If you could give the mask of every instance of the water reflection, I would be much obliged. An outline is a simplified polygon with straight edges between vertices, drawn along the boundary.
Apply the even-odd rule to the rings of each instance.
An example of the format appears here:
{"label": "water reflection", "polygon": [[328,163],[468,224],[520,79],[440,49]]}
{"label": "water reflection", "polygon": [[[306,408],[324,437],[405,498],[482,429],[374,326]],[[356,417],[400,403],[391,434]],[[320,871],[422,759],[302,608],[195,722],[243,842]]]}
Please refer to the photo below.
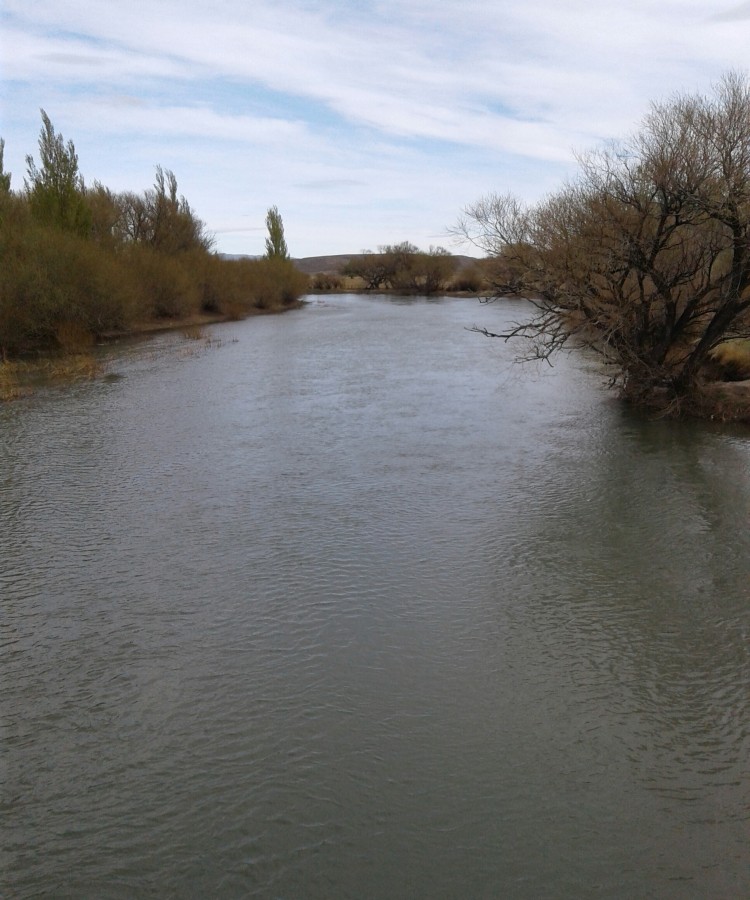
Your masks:
{"label": "water reflection", "polygon": [[[657,794],[663,809],[679,819],[681,832],[694,830],[694,849],[681,861],[686,873],[695,865],[726,866],[730,885],[734,862],[744,857],[748,812],[736,806],[737,792],[747,791],[750,660],[747,613],[750,560],[747,531],[748,494],[746,445],[687,426],[645,421],[617,410],[609,410],[609,421],[591,424],[585,442],[564,424],[556,431],[554,464],[534,474],[534,504],[516,541],[513,568],[520,573],[518,612],[511,626],[522,634],[529,679],[539,677],[544,695],[537,700],[555,724],[551,744],[576,740],[570,730],[588,722],[584,740],[599,749],[599,763],[608,769],[626,760],[632,782]],[[707,823],[728,825],[720,840],[705,840],[704,829]],[[560,706],[560,681],[573,708]],[[507,593],[507,566],[499,571]],[[591,780],[590,769],[581,778]]]}
{"label": "water reflection", "polygon": [[521,378],[504,346],[465,331],[483,316],[514,317],[513,307],[344,296],[280,317],[222,326],[222,345],[186,355],[178,335],[108,351],[119,379],[35,397],[0,409],[0,510],[4,637],[0,696],[4,717],[3,810],[10,822],[2,891],[17,896],[376,896],[743,896],[747,878],[748,742],[748,445],[736,435],[697,426],[644,421],[619,407],[579,358]]}

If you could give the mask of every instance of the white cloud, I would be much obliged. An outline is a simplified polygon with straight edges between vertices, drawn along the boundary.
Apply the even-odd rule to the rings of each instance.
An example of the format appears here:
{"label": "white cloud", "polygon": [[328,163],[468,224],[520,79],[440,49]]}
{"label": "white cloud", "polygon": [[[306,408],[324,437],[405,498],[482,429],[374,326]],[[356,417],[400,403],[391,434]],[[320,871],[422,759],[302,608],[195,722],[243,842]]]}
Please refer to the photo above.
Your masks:
{"label": "white cloud", "polygon": [[731,7],[723,11],[716,13],[712,18],[716,21],[726,21],[728,22],[746,20],[750,19],[750,2],[744,2]]}
{"label": "white cloud", "polygon": [[[2,12],[3,133],[10,170],[36,145],[39,105],[48,110],[55,125],[76,141],[80,158],[107,184],[135,177],[150,180],[155,161],[174,167],[189,200],[215,229],[231,234],[238,217],[264,214],[263,204],[285,203],[287,231],[293,233],[292,219],[306,223],[298,237],[312,253],[343,250],[321,243],[333,239],[365,245],[435,234],[481,192],[511,188],[531,199],[550,189],[572,167],[572,151],[630,131],[652,100],[680,89],[706,89],[726,68],[745,64],[750,3],[730,4],[716,12],[697,0],[633,0],[629,2],[574,0],[422,0],[351,3],[346,0],[253,0],[223,0],[209,5],[191,0],[132,0],[127,4],[86,0],[5,0]],[[392,223],[420,234],[374,233]],[[342,228],[327,220],[335,214]]]}

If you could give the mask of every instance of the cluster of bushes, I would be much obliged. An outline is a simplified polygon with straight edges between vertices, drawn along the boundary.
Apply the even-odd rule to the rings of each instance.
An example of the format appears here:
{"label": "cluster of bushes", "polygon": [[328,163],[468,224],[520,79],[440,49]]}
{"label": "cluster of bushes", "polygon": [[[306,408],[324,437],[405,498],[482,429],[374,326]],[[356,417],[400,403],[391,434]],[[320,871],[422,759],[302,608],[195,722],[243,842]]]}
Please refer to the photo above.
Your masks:
{"label": "cluster of bushes", "polygon": [[465,258],[455,257],[442,247],[430,247],[428,251],[423,251],[408,241],[399,244],[380,246],[377,252],[367,250],[349,260],[338,273],[320,273],[314,276],[313,288],[320,291],[350,289],[373,291],[385,290],[408,294],[432,294],[446,292],[477,293],[489,290],[493,284],[489,267],[493,260],[477,260],[466,266]]}
{"label": "cluster of bushes", "polygon": [[477,262],[459,269],[454,275],[449,285],[449,290],[458,292],[475,293],[486,291],[491,287],[491,281],[488,271],[488,260],[477,260]]}
{"label": "cluster of bushes", "polygon": [[378,252],[366,251],[350,260],[342,270],[342,275],[360,278],[366,290],[393,290],[405,293],[433,294],[445,290],[456,269],[456,259],[442,247],[431,247],[426,253],[407,241],[394,245],[385,245],[378,248]]}
{"label": "cluster of bushes", "polygon": [[137,330],[156,320],[182,319],[203,313],[240,319],[255,310],[275,310],[290,306],[307,290],[308,278],[296,269],[286,255],[236,260],[223,258],[212,252],[212,240],[184,197],[178,196],[175,175],[157,166],[154,186],[142,193],[114,193],[97,182],[90,188],[82,181],[73,142],[64,143],[42,111],[43,127],[39,138],[40,164],[27,156],[28,174],[23,190],[11,191],[10,175],[3,171],[3,142],[0,138],[0,355],[6,359],[34,349],[65,348],[76,341],[82,344],[109,333]]}
{"label": "cluster of bushes", "polygon": [[313,290],[322,292],[327,291],[339,291],[344,289],[346,282],[344,277],[334,272],[319,272],[312,276],[311,286]]}

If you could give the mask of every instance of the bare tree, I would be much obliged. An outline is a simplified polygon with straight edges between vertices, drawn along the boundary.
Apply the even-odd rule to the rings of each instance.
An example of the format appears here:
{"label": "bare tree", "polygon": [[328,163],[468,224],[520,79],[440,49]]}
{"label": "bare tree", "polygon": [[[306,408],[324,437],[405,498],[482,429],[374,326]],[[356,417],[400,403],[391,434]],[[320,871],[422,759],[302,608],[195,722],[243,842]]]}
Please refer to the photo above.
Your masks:
{"label": "bare tree", "polygon": [[431,294],[443,290],[456,268],[456,260],[448,251],[441,247],[430,247],[427,253],[407,241],[396,244],[379,246],[377,254],[368,250],[350,260],[342,271],[342,274],[363,278],[366,290],[393,289],[409,293]]}
{"label": "bare tree", "polygon": [[454,231],[497,258],[495,293],[523,293],[532,299],[534,314],[502,337],[523,336],[529,343],[529,356],[545,358],[574,338],[600,351],[611,364],[627,395],[644,403],[658,402],[676,409],[690,404],[700,392],[702,370],[710,353],[723,342],[748,334],[748,309],[750,305],[750,86],[746,77],[732,72],[723,78],[710,97],[681,95],[653,107],[632,139],[582,156],[577,179],[537,206],[527,208],[510,196],[488,196],[467,210]]}
{"label": "bare tree", "polygon": [[204,222],[198,218],[184,196],[178,196],[177,178],[172,171],[157,165],[154,186],[140,194],[124,192],[112,197],[120,211],[115,228],[122,241],[148,244],[158,251],[172,255],[185,251],[196,250],[209,251],[213,245],[213,237],[207,230]]}
{"label": "bare tree", "polygon": [[361,254],[350,259],[340,272],[346,276],[362,278],[366,290],[373,291],[390,286],[391,273],[387,262],[382,252],[374,253],[370,250],[363,250]]}

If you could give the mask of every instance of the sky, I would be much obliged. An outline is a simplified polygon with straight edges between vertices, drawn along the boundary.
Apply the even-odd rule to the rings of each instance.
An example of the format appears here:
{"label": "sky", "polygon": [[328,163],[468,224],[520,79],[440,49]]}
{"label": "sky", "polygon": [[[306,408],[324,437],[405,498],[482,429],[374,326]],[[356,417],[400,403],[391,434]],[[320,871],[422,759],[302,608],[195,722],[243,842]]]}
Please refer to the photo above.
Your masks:
{"label": "sky", "polygon": [[437,244],[461,253],[448,234],[464,208],[490,192],[511,192],[528,202],[539,200],[575,174],[576,154],[633,131],[652,103],[682,92],[706,92],[728,69],[747,70],[750,41],[750,2],[723,0],[320,0],[2,0],[0,7],[0,135],[5,141],[5,170],[12,173],[12,188],[23,189],[28,153],[37,159],[42,107],[59,133],[74,142],[85,183],[141,192],[152,185],[157,164],[176,173],[179,191],[212,233],[219,252],[257,255],[264,251],[266,209],[278,206],[292,256],[352,253],[406,240],[424,248]]}

